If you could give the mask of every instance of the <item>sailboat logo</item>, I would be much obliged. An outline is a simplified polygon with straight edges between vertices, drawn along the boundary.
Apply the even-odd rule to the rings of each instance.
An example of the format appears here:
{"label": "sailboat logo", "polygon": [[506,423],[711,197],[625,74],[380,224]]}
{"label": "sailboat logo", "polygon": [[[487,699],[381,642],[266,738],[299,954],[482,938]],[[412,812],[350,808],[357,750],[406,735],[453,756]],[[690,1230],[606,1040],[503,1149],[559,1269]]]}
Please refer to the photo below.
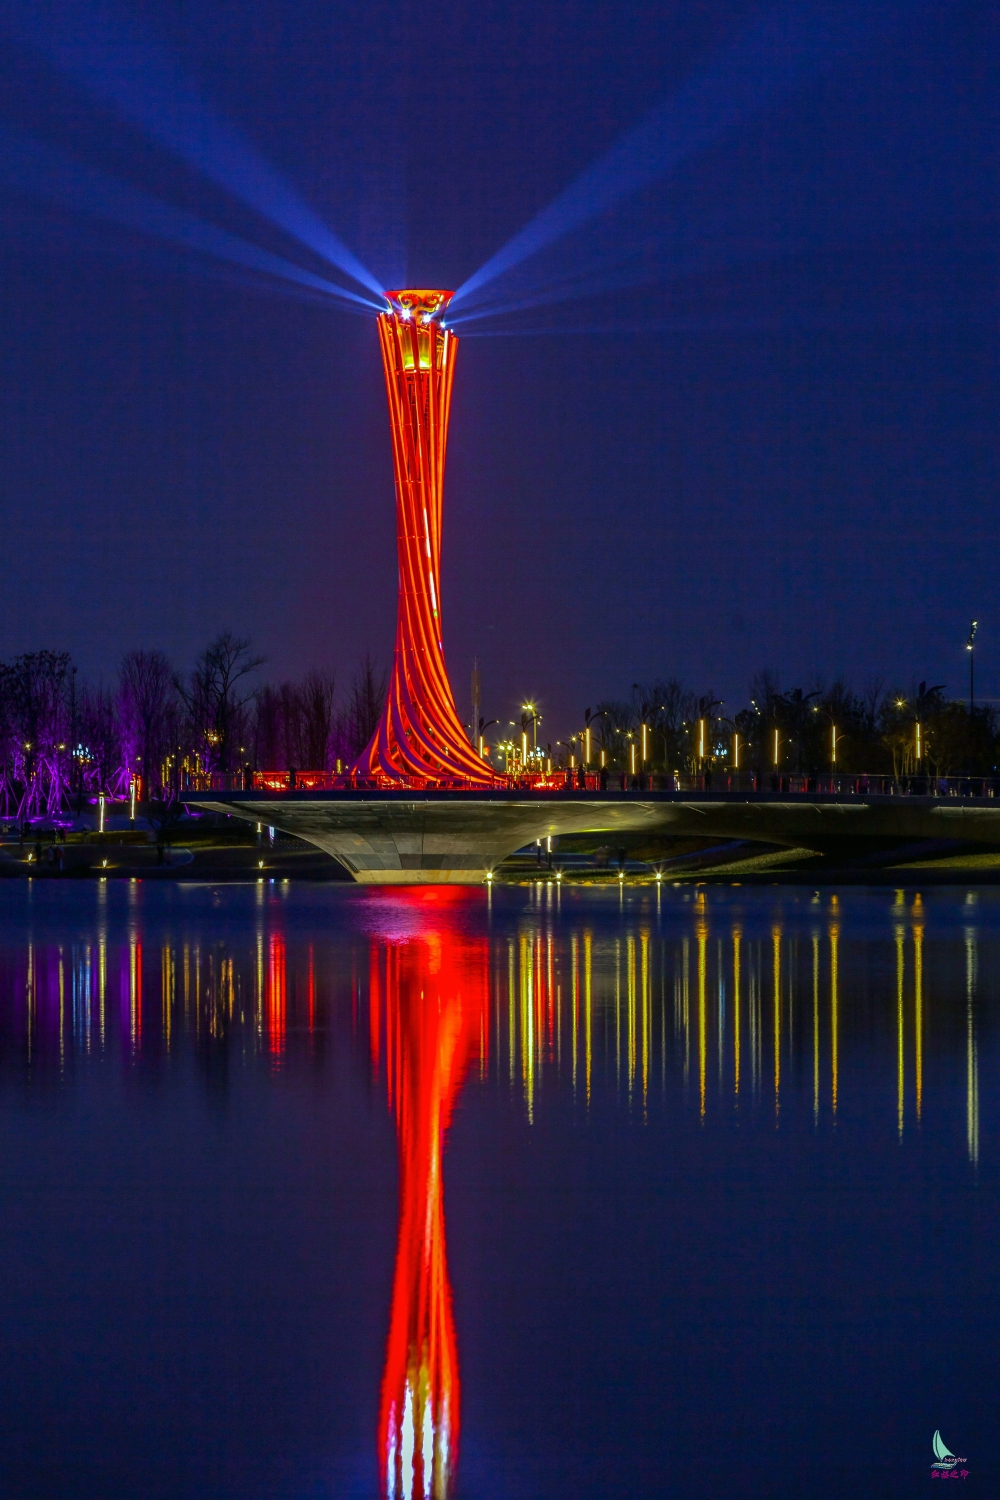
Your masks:
{"label": "sailboat logo", "polygon": [[936,1461],[931,1467],[935,1470],[952,1470],[957,1464],[967,1462],[965,1458],[960,1458],[951,1453],[942,1440],[940,1430],[935,1430],[932,1444]]}

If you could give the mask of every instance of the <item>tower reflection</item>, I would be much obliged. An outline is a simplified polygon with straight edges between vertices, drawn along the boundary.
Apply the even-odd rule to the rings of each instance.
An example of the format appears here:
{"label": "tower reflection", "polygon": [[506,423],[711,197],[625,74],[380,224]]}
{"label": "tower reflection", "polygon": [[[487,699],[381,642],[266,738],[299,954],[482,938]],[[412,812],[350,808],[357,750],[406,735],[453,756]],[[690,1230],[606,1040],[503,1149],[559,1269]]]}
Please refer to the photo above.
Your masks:
{"label": "tower reflection", "polygon": [[455,919],[468,900],[464,892],[414,891],[383,898],[380,938],[370,949],[372,1058],[377,1063],[383,1026],[387,1095],[395,1114],[399,1149],[400,1197],[398,1241],[379,1425],[379,1453],[383,1493],[391,1500],[418,1498],[441,1500],[449,1494],[457,1456],[460,1418],[458,1356],[447,1265],[442,1160],[445,1133],[470,1061],[486,1057],[489,1011],[488,947],[485,939],[463,936]]}

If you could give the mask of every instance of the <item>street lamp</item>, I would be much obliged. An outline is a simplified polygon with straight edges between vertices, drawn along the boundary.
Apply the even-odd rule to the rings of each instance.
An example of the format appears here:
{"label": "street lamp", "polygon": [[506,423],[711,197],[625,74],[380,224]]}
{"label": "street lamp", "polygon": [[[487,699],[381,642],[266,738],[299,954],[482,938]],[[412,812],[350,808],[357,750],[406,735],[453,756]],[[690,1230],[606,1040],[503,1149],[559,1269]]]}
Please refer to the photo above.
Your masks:
{"label": "street lamp", "polygon": [[[607,716],[608,710],[599,710],[593,714],[589,707],[585,711],[585,726],[583,742],[585,747],[584,754],[584,765],[589,766],[592,760],[592,749],[591,726],[597,719]],[[606,758],[605,753],[602,749],[601,756],[601,766],[605,764]]]}
{"label": "street lamp", "polygon": [[978,625],[978,621],[972,620],[970,631],[966,647],[970,655],[970,717],[974,709],[974,643]]}

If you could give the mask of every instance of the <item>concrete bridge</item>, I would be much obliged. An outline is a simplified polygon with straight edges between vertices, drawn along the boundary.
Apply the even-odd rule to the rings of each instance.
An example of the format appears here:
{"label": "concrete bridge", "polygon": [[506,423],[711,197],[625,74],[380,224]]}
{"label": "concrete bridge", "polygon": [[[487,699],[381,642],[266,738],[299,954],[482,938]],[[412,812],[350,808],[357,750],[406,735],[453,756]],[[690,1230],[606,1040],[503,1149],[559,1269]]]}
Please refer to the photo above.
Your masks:
{"label": "concrete bridge", "polygon": [[929,840],[951,840],[1000,848],[1000,799],[992,796],[823,793],[624,791],[323,791],[182,793],[186,803],[266,824],[316,845],[342,863],[357,882],[381,885],[479,883],[508,855],[541,837],[576,834],[614,835],[627,832],[713,840],[749,840],[825,852],[874,850]]}

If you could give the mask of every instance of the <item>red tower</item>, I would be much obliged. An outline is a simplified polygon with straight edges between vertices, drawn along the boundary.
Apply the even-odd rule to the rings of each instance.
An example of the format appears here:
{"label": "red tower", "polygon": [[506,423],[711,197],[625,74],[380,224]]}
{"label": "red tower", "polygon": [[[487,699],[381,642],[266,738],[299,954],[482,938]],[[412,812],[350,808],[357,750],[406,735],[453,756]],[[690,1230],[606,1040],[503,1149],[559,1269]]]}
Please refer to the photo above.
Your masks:
{"label": "red tower", "polygon": [[393,667],[381,722],[369,745],[350,768],[353,774],[402,780],[411,777],[441,780],[459,779],[481,785],[493,785],[500,779],[476,753],[460,723],[445,664],[442,641],[440,569],[443,483],[451,393],[458,339],[439,323],[452,294],[442,290],[405,290],[386,293],[391,305],[378,319],[389,406],[396,490],[399,579],[398,614]]}

